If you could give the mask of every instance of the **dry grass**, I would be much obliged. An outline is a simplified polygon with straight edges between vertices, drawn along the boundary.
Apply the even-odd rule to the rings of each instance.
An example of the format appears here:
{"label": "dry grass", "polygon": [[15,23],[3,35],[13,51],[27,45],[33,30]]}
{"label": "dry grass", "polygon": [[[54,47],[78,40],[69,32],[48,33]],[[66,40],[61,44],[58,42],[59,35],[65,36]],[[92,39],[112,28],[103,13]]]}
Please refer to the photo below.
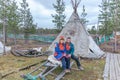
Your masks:
{"label": "dry grass", "polygon": [[[15,70],[16,71],[21,68],[28,65],[36,63],[40,62],[39,63],[42,61],[47,59],[47,57],[43,57],[31,58],[20,57],[16,57],[10,54],[6,54],[8,55],[0,56],[0,73],[2,73],[2,75],[3,75],[11,71]],[[24,74],[30,71],[32,69],[27,70],[18,72],[16,72],[16,73],[9,76],[5,77],[5,80],[21,80],[20,75],[21,74],[23,74],[24,72]]]}
{"label": "dry grass", "polygon": [[[85,69],[86,70],[82,71],[72,70],[71,73],[64,76],[63,80],[102,80],[102,76],[104,67],[105,60],[103,59],[99,60],[81,60],[81,63]],[[1,56],[0,59],[0,73],[4,74],[10,71],[14,70],[18,70],[18,69],[23,67],[24,66],[32,64],[38,62],[45,60],[47,57],[30,58],[20,57],[16,57],[10,54],[9,55]],[[3,79],[4,80],[22,80],[22,78],[20,78],[20,77],[21,74],[25,74],[33,70],[33,68],[36,68],[34,67],[30,68],[30,69],[18,72],[15,73],[8,76]],[[61,70],[61,68],[57,68],[54,72],[55,74],[59,74],[59,73]],[[47,76],[48,80],[52,80],[55,78],[52,76]],[[75,62],[73,66],[75,68],[77,68]],[[37,66],[39,66],[38,64]]]}
{"label": "dry grass", "polygon": [[[102,77],[103,72],[104,68],[104,63],[105,65],[104,59],[100,59],[102,60],[82,60],[81,63],[85,69],[84,71],[77,71],[73,70],[72,69],[71,74],[66,75],[64,79],[62,80],[103,80]],[[75,63],[73,67],[77,68],[76,67],[76,65]]]}
{"label": "dry grass", "polygon": [[[82,60],[81,59],[81,63],[85,69],[86,70],[82,71],[72,70],[70,74],[66,74],[63,79],[64,80],[103,80],[102,77],[105,61],[104,59],[96,60],[87,60],[89,59],[85,60],[86,59]],[[21,68],[28,65],[35,63],[40,62],[48,58],[44,56],[43,56],[35,58],[18,57],[17,57],[10,54],[6,54],[8,55],[0,56],[0,73],[2,73],[2,75],[3,75],[9,72],[10,71],[16,70],[16,71]],[[33,41],[30,41],[29,44],[23,44],[25,43],[21,40],[17,42],[20,42],[17,44],[17,48],[19,49],[24,48],[41,47],[39,46],[45,47],[42,49],[46,50],[46,47],[50,44],[45,44]],[[8,76],[2,79],[3,80],[24,80],[19,76],[22,74],[26,74],[31,71],[36,67],[40,65],[40,64],[36,66],[29,69],[23,71],[19,71]],[[56,74],[60,74],[58,73],[62,70],[61,68],[57,68],[54,72]],[[47,80],[54,80],[54,77],[50,75],[46,77],[49,79]],[[73,66],[75,68],[77,68],[75,62]],[[38,72],[34,74],[40,73]]]}
{"label": "dry grass", "polygon": [[[81,60],[81,63],[85,69],[84,71],[71,70],[71,73],[64,76],[63,80],[102,80],[102,76],[104,67],[105,60],[103,59],[99,60]],[[30,58],[21,57],[17,57],[10,55],[4,55],[6,56],[1,56],[0,59],[0,71],[3,75],[4,74],[10,71],[19,69],[20,68],[24,66],[26,66],[34,63],[39,62],[46,59],[46,57]],[[19,76],[22,74],[25,74],[33,70],[33,68],[36,68],[34,67],[32,68],[30,68],[30,69],[18,72],[15,73],[8,76],[3,79],[4,80],[21,80],[23,79]],[[62,70],[59,68],[55,70],[54,73],[57,74]],[[52,80],[55,78],[52,76],[47,76],[48,78],[48,80]],[[77,68],[75,62],[73,66],[75,68]]]}

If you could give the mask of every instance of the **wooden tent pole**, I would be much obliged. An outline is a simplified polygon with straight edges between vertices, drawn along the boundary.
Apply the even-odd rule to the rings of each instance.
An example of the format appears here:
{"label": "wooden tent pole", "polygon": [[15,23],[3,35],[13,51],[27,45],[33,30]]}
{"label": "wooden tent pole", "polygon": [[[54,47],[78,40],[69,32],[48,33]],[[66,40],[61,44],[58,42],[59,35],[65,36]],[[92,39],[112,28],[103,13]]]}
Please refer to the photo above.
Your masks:
{"label": "wooden tent pole", "polygon": [[77,12],[77,8],[81,1],[82,0],[77,1],[77,0],[72,1],[74,0],[71,0],[72,5],[75,13]]}
{"label": "wooden tent pole", "polygon": [[79,0],[77,3],[77,8],[79,4],[80,4],[81,0]]}

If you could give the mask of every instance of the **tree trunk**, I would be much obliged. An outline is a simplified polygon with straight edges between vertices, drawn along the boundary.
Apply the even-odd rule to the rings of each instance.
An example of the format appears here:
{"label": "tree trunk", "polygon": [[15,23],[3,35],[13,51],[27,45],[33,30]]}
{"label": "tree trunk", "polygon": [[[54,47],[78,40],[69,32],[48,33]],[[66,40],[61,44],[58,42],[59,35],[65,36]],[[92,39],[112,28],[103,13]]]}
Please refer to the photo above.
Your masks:
{"label": "tree trunk", "polygon": [[4,19],[3,26],[3,51],[5,55],[6,53],[5,47],[6,43],[6,30],[5,21]]}
{"label": "tree trunk", "polygon": [[27,33],[24,34],[25,44],[29,44],[28,43],[29,34]]}
{"label": "tree trunk", "polygon": [[17,38],[16,37],[16,32],[14,32],[14,43],[16,49]]}
{"label": "tree trunk", "polygon": [[5,43],[7,43],[7,30],[5,25]]}

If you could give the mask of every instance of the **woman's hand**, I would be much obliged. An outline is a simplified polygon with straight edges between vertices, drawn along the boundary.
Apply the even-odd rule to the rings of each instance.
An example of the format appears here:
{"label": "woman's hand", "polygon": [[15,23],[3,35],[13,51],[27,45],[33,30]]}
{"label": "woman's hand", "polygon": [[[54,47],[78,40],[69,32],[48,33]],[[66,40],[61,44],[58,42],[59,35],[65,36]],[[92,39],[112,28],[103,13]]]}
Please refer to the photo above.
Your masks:
{"label": "woman's hand", "polygon": [[71,56],[71,54],[67,54],[66,57],[66,58],[70,58]]}
{"label": "woman's hand", "polygon": [[57,44],[54,44],[54,47],[57,47]]}
{"label": "woman's hand", "polygon": [[66,53],[64,53],[63,56],[66,56]]}

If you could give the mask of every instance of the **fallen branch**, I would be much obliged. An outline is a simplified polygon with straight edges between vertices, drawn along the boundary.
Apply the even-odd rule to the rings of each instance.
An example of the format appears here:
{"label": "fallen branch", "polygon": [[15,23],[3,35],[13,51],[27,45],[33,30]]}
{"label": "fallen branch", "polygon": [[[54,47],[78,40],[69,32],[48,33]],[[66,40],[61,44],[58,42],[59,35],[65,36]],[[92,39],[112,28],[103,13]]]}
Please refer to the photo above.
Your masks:
{"label": "fallen branch", "polygon": [[39,62],[37,63],[35,63],[24,67],[19,69],[18,71],[20,71],[28,69],[32,67],[33,66],[35,66],[39,64]]}
{"label": "fallen branch", "polygon": [[1,78],[3,78],[7,76],[16,72],[17,71],[11,71],[3,75],[1,75]]}

